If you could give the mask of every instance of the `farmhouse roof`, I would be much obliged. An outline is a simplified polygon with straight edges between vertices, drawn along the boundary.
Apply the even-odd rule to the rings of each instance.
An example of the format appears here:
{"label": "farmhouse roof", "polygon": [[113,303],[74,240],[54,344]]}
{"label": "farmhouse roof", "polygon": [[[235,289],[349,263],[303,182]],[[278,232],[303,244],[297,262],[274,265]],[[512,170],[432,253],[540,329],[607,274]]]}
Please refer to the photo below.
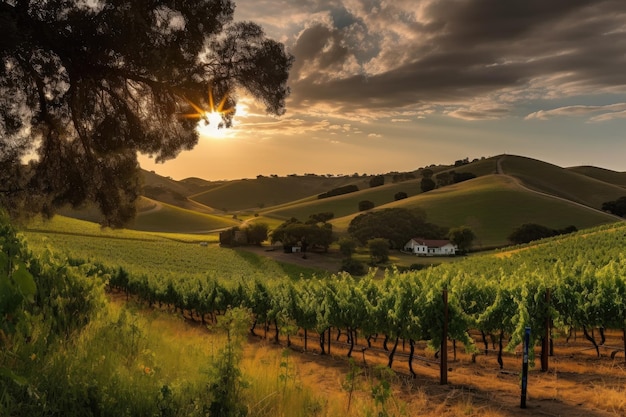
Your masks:
{"label": "farmhouse roof", "polygon": [[414,241],[419,244],[424,246],[431,247],[439,248],[447,245],[452,243],[448,240],[439,240],[429,239],[417,238],[413,238]]}

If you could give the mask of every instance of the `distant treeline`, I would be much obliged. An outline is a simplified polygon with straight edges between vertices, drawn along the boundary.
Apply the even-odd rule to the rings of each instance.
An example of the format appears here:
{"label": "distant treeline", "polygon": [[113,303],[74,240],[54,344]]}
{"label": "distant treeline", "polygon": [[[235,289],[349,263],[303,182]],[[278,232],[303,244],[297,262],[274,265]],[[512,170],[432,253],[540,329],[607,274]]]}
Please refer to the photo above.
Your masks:
{"label": "distant treeline", "polygon": [[358,186],[354,185],[345,185],[347,186],[338,187],[324,193],[322,193],[318,195],[318,199],[321,199],[336,196],[350,193],[354,192],[359,191],[359,190]]}

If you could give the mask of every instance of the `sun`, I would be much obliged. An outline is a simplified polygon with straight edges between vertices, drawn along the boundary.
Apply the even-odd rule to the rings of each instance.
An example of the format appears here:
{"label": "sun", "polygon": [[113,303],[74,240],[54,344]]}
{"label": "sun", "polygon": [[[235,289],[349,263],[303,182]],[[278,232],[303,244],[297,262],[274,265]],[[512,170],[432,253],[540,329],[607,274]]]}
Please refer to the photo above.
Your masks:
{"label": "sun", "polygon": [[221,139],[227,137],[229,132],[223,125],[222,117],[221,113],[213,111],[215,112],[205,112],[203,116],[200,119],[196,128],[196,129],[201,136],[216,139]]}
{"label": "sun", "polygon": [[208,88],[208,109],[204,109],[185,97],[185,100],[195,111],[194,113],[181,114],[178,116],[189,119],[197,119],[198,123],[196,129],[201,136],[217,139],[224,138],[228,136],[227,130],[224,126],[222,116],[226,114],[234,112],[234,108],[224,108],[229,94],[225,94],[217,106],[215,105],[212,90],[212,88]]}

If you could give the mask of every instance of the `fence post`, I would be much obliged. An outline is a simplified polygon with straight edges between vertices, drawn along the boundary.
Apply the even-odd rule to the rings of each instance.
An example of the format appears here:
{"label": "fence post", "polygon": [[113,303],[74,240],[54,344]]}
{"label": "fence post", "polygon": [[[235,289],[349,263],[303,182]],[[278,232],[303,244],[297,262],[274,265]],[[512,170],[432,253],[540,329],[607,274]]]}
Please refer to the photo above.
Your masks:
{"label": "fence post", "polygon": [[448,366],[447,361],[447,346],[448,324],[448,294],[447,289],[443,289],[442,298],[443,296],[444,309],[443,314],[444,312],[443,328],[442,332],[440,352],[441,352],[440,365],[440,385],[447,385],[447,378]]}

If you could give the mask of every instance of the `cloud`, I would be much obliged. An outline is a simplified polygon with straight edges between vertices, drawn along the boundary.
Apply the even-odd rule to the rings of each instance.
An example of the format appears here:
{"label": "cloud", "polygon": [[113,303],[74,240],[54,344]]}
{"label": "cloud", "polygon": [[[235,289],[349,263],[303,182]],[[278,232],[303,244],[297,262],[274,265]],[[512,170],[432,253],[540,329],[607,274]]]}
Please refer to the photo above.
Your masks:
{"label": "cloud", "polygon": [[[496,110],[504,104],[513,105],[534,96],[544,98],[560,98],[599,93],[626,94],[626,57],[623,52],[626,48],[626,2],[619,0],[456,0],[452,7],[449,0],[350,0],[278,1],[238,2],[242,15],[269,27],[271,32],[279,33],[296,59],[290,81],[292,94],[287,107],[297,112],[307,112],[312,103],[329,103],[336,115],[357,115],[374,118],[383,113],[414,110],[425,107],[437,108],[452,117],[474,120],[502,117],[509,113]],[[491,111],[477,111],[472,105],[475,101],[490,102]]]}
{"label": "cloud", "polygon": [[539,120],[546,120],[555,117],[565,117],[584,116],[596,113],[604,113],[602,114],[591,118],[588,120],[596,122],[610,120],[616,118],[623,118],[623,113],[626,112],[626,103],[616,103],[614,104],[597,106],[585,105],[566,106],[549,110],[540,110],[530,114],[525,117],[526,120],[538,119]]}

